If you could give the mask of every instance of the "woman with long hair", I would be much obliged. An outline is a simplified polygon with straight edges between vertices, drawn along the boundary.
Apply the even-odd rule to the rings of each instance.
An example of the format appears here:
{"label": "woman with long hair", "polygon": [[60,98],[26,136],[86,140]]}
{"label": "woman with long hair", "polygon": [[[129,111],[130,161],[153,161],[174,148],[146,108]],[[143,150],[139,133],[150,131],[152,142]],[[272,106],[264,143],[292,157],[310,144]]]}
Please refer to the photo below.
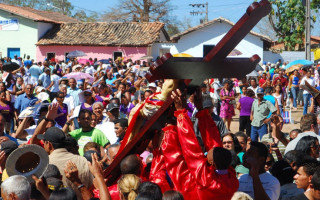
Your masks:
{"label": "woman with long hair", "polygon": [[301,138],[297,144],[295,150],[297,151],[301,151],[312,157],[316,159],[319,158],[319,142],[317,138],[318,137],[309,136],[305,136]]}
{"label": "woman with long hair", "polygon": [[3,116],[5,120],[6,118],[5,128],[8,134],[10,131],[10,126],[12,122],[13,124],[14,109],[13,104],[9,101],[6,98],[6,93],[4,91],[0,91],[0,112]]}
{"label": "woman with long hair", "polygon": [[220,112],[220,116],[226,124],[227,121],[227,127],[230,132],[230,127],[232,119],[233,116],[235,115],[234,106],[232,103],[233,100],[235,100],[235,94],[232,88],[233,87],[230,87],[229,81],[225,81],[224,83],[224,87],[221,89],[220,93],[221,105]]}
{"label": "woman with long hair", "polygon": [[11,101],[11,96],[9,91],[8,91],[4,82],[0,82],[0,91],[3,92],[4,92],[6,101],[12,102]]}
{"label": "woman with long hair", "polygon": [[293,110],[297,111],[297,100],[299,89],[300,80],[300,76],[298,70],[295,70],[292,76],[291,75],[289,81],[289,85],[291,85],[291,86],[290,90],[293,98]]}
{"label": "woman with long hair", "polygon": [[138,189],[141,182],[139,177],[133,174],[125,174],[119,179],[118,184],[118,188],[121,200],[135,200],[137,196]]}
{"label": "woman with long hair", "polygon": [[283,114],[283,110],[284,100],[283,93],[281,85],[277,84],[279,85],[275,85],[274,89],[274,93],[272,95],[277,101],[281,116]]}

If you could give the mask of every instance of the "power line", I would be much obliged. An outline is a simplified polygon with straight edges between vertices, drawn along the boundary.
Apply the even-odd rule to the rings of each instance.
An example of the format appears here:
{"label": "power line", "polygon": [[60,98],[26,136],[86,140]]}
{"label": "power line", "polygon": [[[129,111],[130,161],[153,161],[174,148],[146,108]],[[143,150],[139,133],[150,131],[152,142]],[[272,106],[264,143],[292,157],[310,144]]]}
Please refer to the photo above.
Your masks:
{"label": "power line", "polygon": [[189,13],[193,16],[198,15],[200,14],[201,16],[204,12],[206,16],[205,17],[205,22],[208,22],[208,2],[207,2],[203,4],[200,3],[196,4],[189,4],[189,6],[201,8],[205,8],[205,11],[197,10],[199,11],[194,11],[194,10]]}

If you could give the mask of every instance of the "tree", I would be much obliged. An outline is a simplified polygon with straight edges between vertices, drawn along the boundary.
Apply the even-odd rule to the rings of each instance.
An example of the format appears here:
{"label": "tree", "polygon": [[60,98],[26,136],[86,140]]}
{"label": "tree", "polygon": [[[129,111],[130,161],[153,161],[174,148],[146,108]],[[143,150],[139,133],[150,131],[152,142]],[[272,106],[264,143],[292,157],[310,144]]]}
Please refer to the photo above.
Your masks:
{"label": "tree", "polygon": [[104,14],[102,18],[105,21],[123,21],[121,22],[132,21],[144,22],[157,21],[168,22],[169,12],[173,9],[169,4],[169,0],[120,0],[116,6],[109,8],[109,11]]}
{"label": "tree", "polygon": [[86,12],[82,10],[80,10],[76,12],[73,16],[73,18],[74,18],[80,21],[85,22],[96,22],[98,18],[98,14],[95,12],[94,12],[90,15],[88,16]]}
{"label": "tree", "polygon": [[[272,4],[272,10],[269,16],[269,21],[273,29],[276,33],[279,42],[283,42],[286,50],[294,50],[297,44],[299,46],[299,50],[301,50],[304,43],[305,27],[305,8],[303,5],[301,0],[269,0]],[[320,0],[311,0],[311,8],[314,10],[318,8],[320,4]],[[314,23],[317,18],[312,17]]]}

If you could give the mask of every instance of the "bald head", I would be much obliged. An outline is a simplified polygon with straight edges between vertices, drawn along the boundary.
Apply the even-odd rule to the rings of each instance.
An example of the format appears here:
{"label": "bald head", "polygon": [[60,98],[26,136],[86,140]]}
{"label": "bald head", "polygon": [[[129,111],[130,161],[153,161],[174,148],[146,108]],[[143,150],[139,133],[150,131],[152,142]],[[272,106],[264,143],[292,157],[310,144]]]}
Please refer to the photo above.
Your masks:
{"label": "bald head", "polygon": [[136,155],[135,154],[131,154],[126,157],[121,161],[120,166],[121,174],[134,174],[138,176],[141,174],[142,162],[140,158]]}

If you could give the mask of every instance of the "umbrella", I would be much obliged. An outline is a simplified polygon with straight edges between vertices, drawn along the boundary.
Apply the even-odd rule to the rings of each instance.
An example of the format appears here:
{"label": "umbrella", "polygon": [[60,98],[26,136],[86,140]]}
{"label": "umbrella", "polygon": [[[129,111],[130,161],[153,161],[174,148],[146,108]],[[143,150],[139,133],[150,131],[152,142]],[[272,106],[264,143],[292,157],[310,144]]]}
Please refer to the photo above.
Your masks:
{"label": "umbrella", "polygon": [[15,62],[8,62],[4,63],[2,68],[4,71],[11,72],[20,68],[20,66]]}
{"label": "umbrella", "polygon": [[86,64],[87,62],[91,63],[90,62],[88,59],[79,59],[78,62],[80,64]]}
{"label": "umbrella", "polygon": [[153,58],[153,56],[143,56],[140,58],[138,59],[145,60],[152,60]]}
{"label": "umbrella", "polygon": [[253,70],[253,71],[245,76],[250,77],[256,77],[261,75],[257,72],[258,71]]}
{"label": "umbrella", "polygon": [[102,59],[100,60],[99,60],[93,64],[95,65],[99,65],[99,62],[102,62],[102,64],[110,64],[110,63],[109,59]]}
{"label": "umbrella", "polygon": [[65,77],[69,79],[72,78],[76,79],[74,80],[89,79],[89,82],[92,83],[94,79],[92,76],[86,73],[80,72],[71,72],[73,73],[66,74]]}
{"label": "umbrella", "polygon": [[185,53],[177,53],[179,54],[174,54],[173,57],[194,57],[192,55]]}
{"label": "umbrella", "polygon": [[230,56],[235,56],[242,55],[242,52],[238,51],[240,50],[234,49],[227,55]]}
{"label": "umbrella", "polygon": [[285,70],[285,73],[290,73],[294,71],[294,70],[298,70],[304,65],[300,64],[296,64],[298,65],[294,65],[290,67]]}
{"label": "umbrella", "polygon": [[76,51],[68,52],[70,53],[66,56],[69,58],[80,57],[87,56],[83,51],[75,50]]}
{"label": "umbrella", "polygon": [[286,69],[287,69],[292,66],[300,64],[303,65],[309,65],[313,64],[313,62],[308,60],[296,60],[294,61],[293,61],[287,64],[285,68]]}

